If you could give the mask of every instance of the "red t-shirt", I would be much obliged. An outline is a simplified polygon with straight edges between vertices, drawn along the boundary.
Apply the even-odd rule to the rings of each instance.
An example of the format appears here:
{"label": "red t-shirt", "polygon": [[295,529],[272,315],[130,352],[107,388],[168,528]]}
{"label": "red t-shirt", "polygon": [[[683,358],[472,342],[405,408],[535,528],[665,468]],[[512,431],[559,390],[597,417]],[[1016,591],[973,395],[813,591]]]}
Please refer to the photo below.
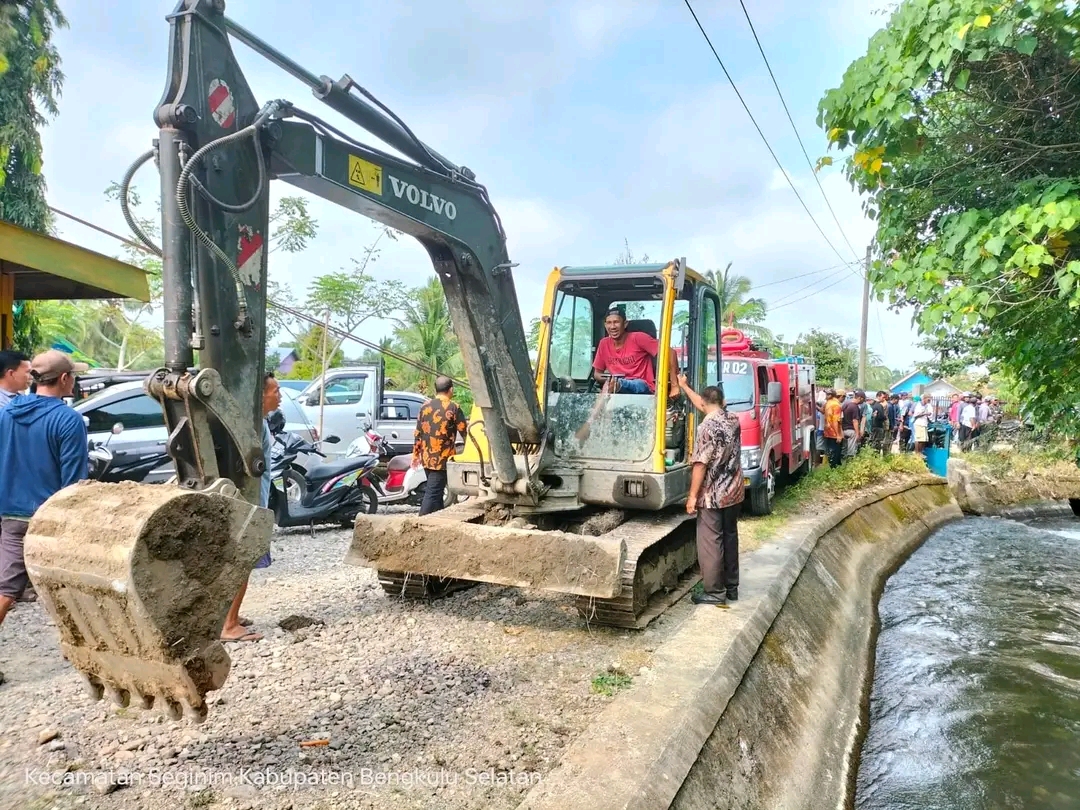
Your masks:
{"label": "red t-shirt", "polygon": [[622,347],[617,347],[608,335],[601,339],[593,365],[595,370],[622,375],[628,379],[640,379],[646,382],[650,391],[655,392],[655,380],[651,360],[658,353],[658,341],[643,332],[627,332],[624,336],[624,341]]}

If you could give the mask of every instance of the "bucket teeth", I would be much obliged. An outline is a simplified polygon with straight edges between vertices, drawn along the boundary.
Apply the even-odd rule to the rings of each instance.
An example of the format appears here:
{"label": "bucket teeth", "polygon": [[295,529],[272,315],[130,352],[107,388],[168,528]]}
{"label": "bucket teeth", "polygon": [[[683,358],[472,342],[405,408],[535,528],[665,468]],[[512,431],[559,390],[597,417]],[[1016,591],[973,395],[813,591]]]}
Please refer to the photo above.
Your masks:
{"label": "bucket teeth", "polygon": [[92,676],[84,675],[83,678],[86,690],[92,700],[97,701],[103,698],[104,688],[100,681]]}
{"label": "bucket teeth", "polygon": [[174,721],[186,715],[200,723],[208,714],[204,695],[224,685],[231,663],[219,636],[228,607],[258,558],[268,550],[272,513],[229,494],[229,485],[201,491],[187,490],[171,485],[110,484],[82,482],[57,493],[40,508],[30,523],[24,544],[27,569],[37,594],[58,628],[63,656],[83,675],[90,697],[99,701],[105,694],[117,705],[151,709],[156,703]]}
{"label": "bucket teeth", "polygon": [[112,702],[119,707],[124,708],[128,707],[130,703],[130,693],[125,689],[120,689],[109,685],[106,689]]}

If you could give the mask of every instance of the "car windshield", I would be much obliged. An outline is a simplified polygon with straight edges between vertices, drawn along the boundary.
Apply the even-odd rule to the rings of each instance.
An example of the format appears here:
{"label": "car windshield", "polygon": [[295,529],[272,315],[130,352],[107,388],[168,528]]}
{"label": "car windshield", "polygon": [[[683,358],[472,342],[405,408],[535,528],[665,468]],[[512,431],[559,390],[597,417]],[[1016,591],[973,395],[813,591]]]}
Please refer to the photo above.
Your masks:
{"label": "car windshield", "polygon": [[752,410],[754,399],[754,385],[753,368],[750,363],[745,361],[724,359],[722,366],[722,381],[727,409],[735,412]]}

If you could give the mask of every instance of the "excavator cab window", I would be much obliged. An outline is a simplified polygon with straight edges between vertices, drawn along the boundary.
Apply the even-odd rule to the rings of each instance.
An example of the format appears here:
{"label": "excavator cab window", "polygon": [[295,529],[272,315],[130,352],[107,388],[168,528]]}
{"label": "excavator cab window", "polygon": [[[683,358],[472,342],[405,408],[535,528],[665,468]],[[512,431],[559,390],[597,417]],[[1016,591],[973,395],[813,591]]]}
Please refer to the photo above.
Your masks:
{"label": "excavator cab window", "polygon": [[592,373],[594,326],[593,304],[588,298],[569,294],[559,291],[556,296],[555,314],[553,319],[549,355],[550,375],[553,380],[570,380],[587,383]]}
{"label": "excavator cab window", "polygon": [[[549,375],[546,410],[553,428],[555,453],[566,458],[602,459],[617,462],[641,462],[649,459],[654,448],[657,398],[654,394],[620,393],[601,397],[593,380],[593,363],[600,341],[606,335],[604,316],[613,306],[624,310],[628,330],[641,332],[658,339],[662,336],[663,302],[663,283],[659,278],[649,280],[614,278],[563,283],[556,295],[551,332]],[[690,339],[690,299],[686,297],[675,302],[670,344],[678,357],[686,358]],[[653,374],[657,377],[657,362],[653,360]]]}

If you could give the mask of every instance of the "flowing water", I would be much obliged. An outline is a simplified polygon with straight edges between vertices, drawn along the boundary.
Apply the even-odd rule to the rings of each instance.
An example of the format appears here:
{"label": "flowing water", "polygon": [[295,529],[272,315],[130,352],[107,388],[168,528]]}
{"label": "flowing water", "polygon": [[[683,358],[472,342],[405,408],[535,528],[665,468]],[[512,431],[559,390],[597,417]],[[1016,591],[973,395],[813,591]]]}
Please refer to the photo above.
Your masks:
{"label": "flowing water", "polygon": [[887,583],[879,605],[881,625],[870,704],[870,719],[857,776],[855,810],[1080,810],[1080,520],[1064,517],[1017,522],[1003,519],[966,519],[938,529]]}

